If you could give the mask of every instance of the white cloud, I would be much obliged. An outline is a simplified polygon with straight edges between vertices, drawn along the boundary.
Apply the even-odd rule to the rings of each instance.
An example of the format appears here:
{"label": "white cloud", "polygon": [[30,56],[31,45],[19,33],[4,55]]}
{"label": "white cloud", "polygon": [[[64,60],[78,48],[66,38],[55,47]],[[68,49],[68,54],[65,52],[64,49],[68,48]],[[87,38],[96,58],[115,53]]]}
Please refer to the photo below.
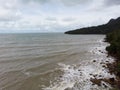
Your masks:
{"label": "white cloud", "polygon": [[[22,32],[29,31],[34,32],[38,31],[39,32],[44,32],[51,31],[49,32],[63,31],[71,29],[79,28],[81,27],[95,25],[106,23],[110,18],[115,17],[113,18],[120,16],[120,11],[119,13],[120,5],[118,5],[118,4],[110,7],[111,6],[107,6],[108,2],[109,4],[108,0],[0,0],[0,28],[4,29],[5,30],[10,30]],[[114,2],[110,0],[109,0],[109,1]],[[116,3],[117,1],[117,0],[115,1]],[[2,32],[1,29],[0,32]]]}

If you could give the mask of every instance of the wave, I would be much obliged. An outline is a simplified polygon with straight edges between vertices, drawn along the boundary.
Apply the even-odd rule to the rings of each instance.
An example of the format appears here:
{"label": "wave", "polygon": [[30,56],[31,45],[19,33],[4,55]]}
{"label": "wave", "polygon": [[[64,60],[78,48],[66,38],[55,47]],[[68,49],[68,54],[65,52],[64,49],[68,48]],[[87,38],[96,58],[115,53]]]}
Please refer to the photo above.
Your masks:
{"label": "wave", "polygon": [[[103,42],[102,43],[100,39],[99,43],[100,42],[98,46],[99,47],[96,47],[92,48],[91,53],[96,55],[100,57],[99,58],[95,58],[96,60],[96,62],[93,62],[93,60],[89,60],[89,61],[83,64],[82,63],[75,65],[68,65],[61,63],[57,64],[62,68],[60,69],[64,72],[62,76],[60,76],[58,81],[56,82],[52,81],[49,87],[42,88],[44,89],[42,90],[108,90],[112,87],[107,83],[103,82],[101,83],[102,87],[96,86],[97,85],[92,85],[92,81],[91,83],[90,79],[95,77],[99,79],[102,78],[112,78],[116,76],[114,75],[110,75],[112,74],[108,73],[108,70],[104,68],[102,64],[100,63],[106,63],[106,61],[112,62],[114,60],[111,58],[107,58],[105,48],[107,44]],[[107,87],[108,88],[104,87],[103,83],[107,86]],[[102,52],[104,53],[101,53]]]}

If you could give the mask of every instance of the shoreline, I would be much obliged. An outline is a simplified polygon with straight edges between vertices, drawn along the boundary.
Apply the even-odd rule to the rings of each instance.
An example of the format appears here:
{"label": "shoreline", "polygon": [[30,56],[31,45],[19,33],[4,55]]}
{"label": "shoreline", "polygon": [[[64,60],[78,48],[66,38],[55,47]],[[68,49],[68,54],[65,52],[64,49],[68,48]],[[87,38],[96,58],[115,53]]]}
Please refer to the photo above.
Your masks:
{"label": "shoreline", "polygon": [[[115,63],[114,62],[114,58],[110,56],[109,58],[108,55],[108,54],[105,48],[110,44],[106,42],[104,42],[104,39],[105,37],[101,39],[98,39],[94,42],[97,43],[90,48],[89,47],[88,53],[90,53],[91,57],[85,64],[85,65],[80,64],[82,63],[77,64],[73,64],[71,65],[67,64],[59,63],[58,64],[60,70],[64,73],[57,78],[55,79],[60,81],[55,82],[54,81],[49,85],[51,86],[43,87],[43,90],[70,90],[74,88],[78,88],[78,86],[83,89],[80,90],[92,90],[90,89],[97,90],[114,90],[112,85],[114,84],[115,85],[116,76],[112,73],[111,74],[109,69],[108,71],[108,66],[110,66],[109,64]],[[84,86],[80,86],[83,84],[85,84]]]}
{"label": "shoreline", "polygon": [[[96,78],[96,76],[93,76],[95,77],[90,79],[90,81],[94,84],[92,85],[96,85],[101,86],[103,82],[107,83],[108,85],[109,83],[112,88],[109,90],[120,90],[120,78],[117,74],[116,69],[118,61],[117,58],[118,60],[117,56],[109,54],[110,53],[106,50],[107,53],[106,53],[101,50],[97,50],[101,53],[107,54],[108,61],[110,59],[108,58],[113,58],[113,62],[106,61],[106,63],[102,61],[101,64],[106,64],[104,65],[103,66],[104,69],[108,69],[108,73],[112,75],[113,75],[114,73],[115,77],[109,78],[103,78],[105,77],[100,78]],[[110,44],[110,43],[106,41],[101,41],[109,44]],[[107,85],[103,84],[103,86],[107,88]],[[96,62],[94,59],[93,62]]]}
{"label": "shoreline", "polygon": [[[107,65],[110,73],[116,74],[115,75],[116,77],[114,81],[114,84],[111,85],[117,90],[120,90],[120,74],[118,68],[119,68],[118,65],[120,63],[119,58],[116,54],[113,54],[108,51],[108,56],[110,56],[114,57],[114,63],[110,63],[112,64],[108,63]],[[112,44],[108,41],[106,41],[110,43],[111,46]]]}
{"label": "shoreline", "polygon": [[109,44],[103,41],[105,40],[103,39],[99,41],[99,46],[95,48],[96,49],[92,51],[94,55],[95,53],[95,55],[98,54],[103,57],[103,59],[102,57],[99,61],[99,59],[95,60],[93,60],[93,63],[99,63],[99,64],[102,68],[103,69],[100,73],[95,75],[91,74],[91,75],[94,77],[90,78],[90,80],[93,84],[94,85],[103,86],[107,88],[108,86],[110,89],[109,84],[110,86],[112,85],[108,82],[112,82],[110,81],[114,79],[112,78],[115,78],[115,75],[114,74],[109,72],[108,69],[108,68],[107,64],[110,63],[114,63],[114,61],[112,57],[108,57],[107,55],[107,51],[105,50],[106,46],[110,45]]}
{"label": "shoreline", "polygon": [[[68,90],[74,88],[78,88],[78,86],[82,88],[81,90],[92,90],[90,89],[96,90],[94,89],[100,90],[104,90],[108,89],[107,90],[111,89],[111,85],[106,82],[105,81],[100,83],[100,85],[98,85],[98,86],[93,83],[92,83],[91,79],[94,78],[100,79],[109,77],[110,78],[116,77],[114,75],[110,75],[107,69],[106,68],[106,63],[111,62],[109,63],[113,62],[113,59],[111,58],[107,59],[107,55],[105,49],[105,48],[108,44],[102,41],[105,39],[101,38],[103,39],[98,39],[96,42],[95,40],[96,44],[97,45],[95,45],[90,48],[89,47],[88,53],[90,53],[91,57],[88,61],[89,62],[85,62],[85,65],[80,64],[82,63],[77,64],[67,65],[68,64],[59,63],[58,66],[60,66],[61,70],[65,73],[57,78],[61,80],[54,84],[52,84],[49,86],[42,89],[45,90]],[[85,84],[84,86],[80,86],[84,84]]]}

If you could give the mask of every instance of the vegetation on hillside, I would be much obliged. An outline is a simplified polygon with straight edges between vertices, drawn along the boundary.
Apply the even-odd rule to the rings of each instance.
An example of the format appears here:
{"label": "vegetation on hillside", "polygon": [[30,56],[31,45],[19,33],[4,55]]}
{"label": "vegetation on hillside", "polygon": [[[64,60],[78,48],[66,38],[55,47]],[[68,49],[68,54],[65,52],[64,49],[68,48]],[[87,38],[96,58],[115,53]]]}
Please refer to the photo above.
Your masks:
{"label": "vegetation on hillside", "polygon": [[120,17],[116,19],[111,19],[107,24],[99,25],[100,26],[95,26],[83,28],[78,29],[70,31],[65,32],[65,34],[106,34],[112,32],[113,30],[117,30],[120,29]]}
{"label": "vegetation on hillside", "polygon": [[111,45],[106,48],[106,49],[109,53],[110,54],[117,56],[117,58],[120,58],[120,30],[115,30],[115,31],[110,33],[106,35],[106,39],[110,44]]}
{"label": "vegetation on hillside", "polygon": [[109,52],[107,53],[113,56],[117,59],[115,65],[113,66],[114,68],[114,72],[118,78],[117,79],[117,85],[120,90],[120,30],[115,30],[115,31],[110,33],[106,35],[106,41],[110,43],[110,46],[106,47],[106,50]]}
{"label": "vegetation on hillside", "polygon": [[108,65],[109,71],[115,74],[116,74],[117,77],[115,81],[114,80],[115,85],[119,88],[114,90],[120,90],[120,17],[116,19],[112,19],[106,24],[101,25],[97,26],[83,28],[70,31],[65,32],[65,34],[105,34],[106,36],[106,41],[110,43],[110,46],[106,47],[106,51],[107,50],[109,55],[114,56],[116,59],[115,63],[109,64]]}

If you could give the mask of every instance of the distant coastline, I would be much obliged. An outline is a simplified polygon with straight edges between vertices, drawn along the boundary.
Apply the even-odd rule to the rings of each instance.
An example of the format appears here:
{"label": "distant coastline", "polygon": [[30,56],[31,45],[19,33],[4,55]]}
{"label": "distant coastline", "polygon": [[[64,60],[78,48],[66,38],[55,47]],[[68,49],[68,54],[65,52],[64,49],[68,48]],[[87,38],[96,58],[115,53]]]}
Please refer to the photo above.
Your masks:
{"label": "distant coastline", "polygon": [[66,33],[64,34],[75,34],[73,35],[80,34],[106,34],[112,32],[112,31],[120,29],[120,17],[116,18],[118,19],[112,19],[106,24],[101,25],[97,26],[87,27],[74,30],[64,32]]}
{"label": "distant coastline", "polygon": [[105,41],[111,44],[109,45],[111,46],[106,47],[106,49],[108,52],[108,57],[110,56],[115,57],[116,60],[113,60],[116,62],[112,63],[108,63],[106,64],[108,69],[110,70],[108,71],[112,74],[114,73],[116,76],[116,78],[112,78],[106,79],[107,78],[99,79],[94,78],[90,80],[95,84],[100,85],[101,81],[107,82],[108,83],[112,85],[115,90],[120,90],[120,17],[116,18],[118,19],[112,19],[106,24],[101,25],[97,26],[88,27],[74,30],[65,32],[65,34],[72,34],[74,35],[85,34],[83,35],[88,34],[105,34],[106,36],[106,37]]}

